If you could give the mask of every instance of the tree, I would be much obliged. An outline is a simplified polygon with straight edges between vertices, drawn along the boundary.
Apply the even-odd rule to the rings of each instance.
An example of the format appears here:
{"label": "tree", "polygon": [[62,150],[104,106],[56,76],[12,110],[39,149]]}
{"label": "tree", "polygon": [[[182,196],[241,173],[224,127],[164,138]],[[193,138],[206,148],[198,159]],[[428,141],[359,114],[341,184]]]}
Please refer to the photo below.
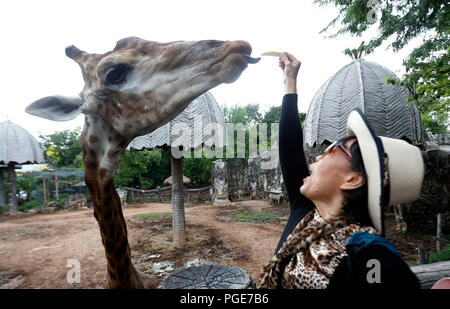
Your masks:
{"label": "tree", "polygon": [[158,185],[163,183],[164,179],[170,175],[169,165],[167,161],[167,156],[164,156],[164,152],[160,149],[152,150],[153,151],[145,150],[140,151],[133,149],[129,149],[124,152],[121,157],[118,169],[115,176],[115,184],[118,186],[123,186],[144,189],[149,189],[154,188]]}
{"label": "tree", "polygon": [[202,184],[206,185],[211,177],[211,169],[213,158],[206,158],[203,154],[201,158],[183,158],[183,174],[185,175],[198,184]]}
{"label": "tree", "polygon": [[358,48],[351,49],[349,48],[345,49],[344,53],[349,56],[353,59],[361,59],[364,52],[365,54],[367,47],[364,42],[363,40]]}
{"label": "tree", "polygon": [[279,123],[280,118],[281,114],[281,105],[277,106],[271,106],[267,112],[265,114],[263,120],[263,122],[268,123]]}
{"label": "tree", "polygon": [[245,108],[246,114],[246,122],[249,123],[261,123],[263,119],[263,117],[261,113],[259,111],[259,104],[248,104],[243,108]]}
{"label": "tree", "polygon": [[327,37],[334,38],[345,33],[361,36],[371,27],[377,27],[378,33],[364,47],[364,51],[368,54],[372,52],[384,42],[393,39],[388,46],[395,52],[403,48],[410,40],[419,36],[423,36],[423,43],[412,51],[410,55],[403,62],[407,73],[399,80],[390,77],[387,82],[404,86],[410,91],[409,101],[416,102],[423,118],[430,117],[441,127],[447,127],[449,123],[450,55],[449,33],[450,7],[447,0],[357,0],[353,1],[341,0],[314,0],[320,5],[335,5],[338,9],[338,15],[320,32],[323,33],[328,31],[339,23],[343,26],[334,33]]}
{"label": "tree", "polygon": [[81,145],[78,139],[82,129],[78,127],[74,130],[67,130],[56,132],[52,134],[39,136],[40,140],[41,147],[43,151],[45,160],[53,165],[57,167],[70,167],[74,166],[74,162],[77,156],[82,155],[82,150]]}

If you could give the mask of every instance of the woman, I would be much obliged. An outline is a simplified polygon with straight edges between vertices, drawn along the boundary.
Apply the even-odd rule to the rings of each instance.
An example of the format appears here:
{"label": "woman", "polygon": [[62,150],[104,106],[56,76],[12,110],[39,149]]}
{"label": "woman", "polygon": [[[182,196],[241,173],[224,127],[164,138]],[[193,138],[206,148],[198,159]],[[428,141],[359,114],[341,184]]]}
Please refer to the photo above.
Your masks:
{"label": "woman", "polygon": [[413,200],[419,196],[424,170],[422,158],[418,148],[408,144],[404,141],[376,136],[361,111],[356,109],[350,113],[347,124],[348,136],[334,143],[308,167],[303,150],[303,136],[298,115],[297,100],[297,76],[301,63],[290,54],[284,52],[278,62],[284,74],[285,95],[283,99],[279,130],[279,155],[283,177],[290,203],[290,216],[287,223],[272,260],[263,268],[259,288],[307,288],[364,287],[420,287],[419,281],[391,244],[379,235],[384,233],[383,216],[383,207]]}

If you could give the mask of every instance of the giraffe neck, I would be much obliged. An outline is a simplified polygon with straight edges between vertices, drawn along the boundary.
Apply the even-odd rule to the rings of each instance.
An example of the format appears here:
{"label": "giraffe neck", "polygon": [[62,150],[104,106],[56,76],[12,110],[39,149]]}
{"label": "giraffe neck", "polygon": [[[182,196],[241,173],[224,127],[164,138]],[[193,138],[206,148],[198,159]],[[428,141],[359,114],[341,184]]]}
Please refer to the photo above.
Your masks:
{"label": "giraffe neck", "polygon": [[126,224],[122,211],[121,202],[114,185],[114,175],[122,154],[129,142],[127,139],[121,138],[113,131],[111,127],[96,116],[86,115],[85,125],[80,140],[83,150],[83,158],[85,169],[85,181],[93,203],[94,216],[98,222],[107,261],[107,284],[109,288],[138,288],[147,287],[145,277],[133,267],[131,259],[131,253],[128,241]]}

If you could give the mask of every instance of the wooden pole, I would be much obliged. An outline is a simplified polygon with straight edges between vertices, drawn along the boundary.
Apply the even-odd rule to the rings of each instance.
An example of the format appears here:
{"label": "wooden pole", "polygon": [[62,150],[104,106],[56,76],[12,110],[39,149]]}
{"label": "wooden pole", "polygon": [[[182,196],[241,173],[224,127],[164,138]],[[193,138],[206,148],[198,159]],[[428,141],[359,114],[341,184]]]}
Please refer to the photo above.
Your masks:
{"label": "wooden pole", "polygon": [[441,241],[439,239],[441,238],[442,234],[442,230],[441,226],[442,222],[442,217],[440,213],[438,213],[437,216],[437,234],[436,249],[438,254],[440,253],[441,249]]}
{"label": "wooden pole", "polygon": [[46,186],[46,180],[44,175],[43,177],[43,190],[44,202],[43,206],[46,207],[47,205],[47,201]]}
{"label": "wooden pole", "polygon": [[428,263],[425,250],[423,246],[421,244],[419,247],[418,245],[417,251],[418,249],[419,260],[419,264],[426,264]]}
{"label": "wooden pole", "polygon": [[59,191],[58,178],[57,169],[58,168],[54,167],[54,171],[55,183],[55,195],[57,202],[59,199]]}

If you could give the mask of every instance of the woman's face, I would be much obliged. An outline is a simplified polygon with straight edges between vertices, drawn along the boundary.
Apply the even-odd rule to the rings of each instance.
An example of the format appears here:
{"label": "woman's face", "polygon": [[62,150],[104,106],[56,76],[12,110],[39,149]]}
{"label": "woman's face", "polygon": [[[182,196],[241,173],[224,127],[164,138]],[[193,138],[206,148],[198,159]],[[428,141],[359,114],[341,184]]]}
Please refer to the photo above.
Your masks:
{"label": "woman's face", "polygon": [[[342,190],[348,190],[349,180],[352,181],[356,172],[352,170],[350,161],[342,151],[335,146],[329,153],[316,157],[316,161],[309,165],[311,174],[303,180],[303,184],[300,188],[301,193],[312,201],[331,201],[335,199],[338,194],[342,194]],[[345,145],[341,145],[344,151],[351,156],[350,147],[356,140],[351,138]]]}

